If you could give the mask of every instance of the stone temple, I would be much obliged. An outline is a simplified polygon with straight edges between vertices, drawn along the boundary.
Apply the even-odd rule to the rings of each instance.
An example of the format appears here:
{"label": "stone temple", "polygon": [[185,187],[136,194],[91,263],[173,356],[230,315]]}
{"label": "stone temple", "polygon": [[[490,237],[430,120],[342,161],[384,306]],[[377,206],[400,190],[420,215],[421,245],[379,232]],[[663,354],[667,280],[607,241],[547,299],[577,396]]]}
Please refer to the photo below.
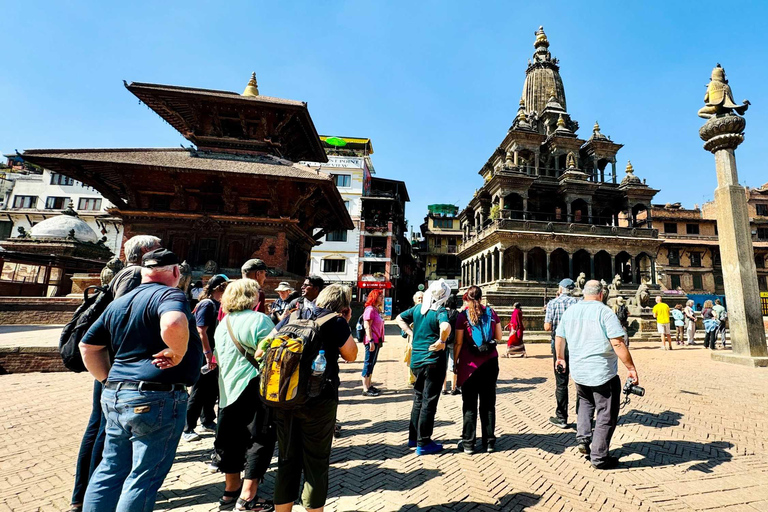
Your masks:
{"label": "stone temple", "polygon": [[484,182],[460,215],[463,242],[459,250],[463,286],[480,285],[490,304],[502,308],[516,301],[528,307],[541,306],[556,292],[557,283],[565,277],[603,280],[627,298],[635,295],[639,285],[650,291],[656,289],[655,259],[660,243],[657,230],[651,228],[651,200],[657,192],[634,174],[631,164],[627,164],[625,176],[620,180],[617,174],[617,153],[623,146],[604,135],[596,121],[589,137],[584,139],[577,135],[579,125],[568,112],[564,85],[559,72],[559,61],[551,55],[546,34],[541,27],[536,33],[534,56],[528,64],[518,111],[503,140],[480,170]]}

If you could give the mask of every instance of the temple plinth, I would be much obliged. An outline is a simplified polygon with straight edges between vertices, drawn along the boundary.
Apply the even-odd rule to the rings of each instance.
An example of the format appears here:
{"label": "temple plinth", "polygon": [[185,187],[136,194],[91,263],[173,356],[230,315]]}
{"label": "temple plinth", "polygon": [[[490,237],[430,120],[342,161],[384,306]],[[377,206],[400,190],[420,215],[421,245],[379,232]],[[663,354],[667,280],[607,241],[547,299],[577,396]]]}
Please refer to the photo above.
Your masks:
{"label": "temple plinth", "polygon": [[[712,352],[713,360],[752,366],[768,367],[768,351],[761,311],[758,286],[745,191],[739,184],[735,156],[735,150],[744,139],[743,131],[746,125],[745,119],[737,114],[747,109],[733,105],[729,87],[723,69],[718,65],[714,72],[705,99],[706,107],[698,113],[709,120],[700,129],[700,137],[705,141],[704,148],[714,154],[718,184],[714,194],[717,213],[717,222],[729,327],[731,334],[732,352]],[[720,91],[719,97],[714,97],[713,91]]]}

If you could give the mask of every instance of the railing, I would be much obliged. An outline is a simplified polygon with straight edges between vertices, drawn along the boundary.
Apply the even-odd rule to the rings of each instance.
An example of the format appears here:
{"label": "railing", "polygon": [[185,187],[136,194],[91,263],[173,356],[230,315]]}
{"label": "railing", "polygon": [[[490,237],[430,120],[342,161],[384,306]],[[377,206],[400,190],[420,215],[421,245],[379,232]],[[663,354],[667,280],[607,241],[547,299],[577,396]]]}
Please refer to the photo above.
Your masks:
{"label": "railing", "polygon": [[482,230],[468,238],[460,247],[460,251],[465,250],[492,233],[498,231],[517,231],[550,233],[579,234],[597,236],[616,236],[651,239],[657,237],[659,232],[655,229],[592,225],[578,223],[556,222],[548,222],[532,220],[515,220],[499,219],[492,222]]}
{"label": "railing", "polygon": [[428,247],[427,252],[439,254],[458,254],[458,246],[453,245],[451,246],[432,246]]}
{"label": "railing", "polygon": [[381,248],[383,249],[364,249],[364,257],[373,257],[382,258],[386,257],[386,248]]}

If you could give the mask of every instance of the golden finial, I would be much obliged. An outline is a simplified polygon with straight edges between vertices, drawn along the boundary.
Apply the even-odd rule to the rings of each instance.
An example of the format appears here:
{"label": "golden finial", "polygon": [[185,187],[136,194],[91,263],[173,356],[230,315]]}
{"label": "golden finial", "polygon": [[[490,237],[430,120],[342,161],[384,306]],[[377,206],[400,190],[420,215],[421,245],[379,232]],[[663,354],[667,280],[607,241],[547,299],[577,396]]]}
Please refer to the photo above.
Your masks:
{"label": "golden finial", "polygon": [[520,108],[517,116],[517,120],[521,122],[525,121],[526,119],[526,115],[523,109],[521,108]]}
{"label": "golden finial", "polygon": [[259,96],[259,92],[255,72],[253,72],[249,81],[242,95],[243,96],[250,96],[252,97]]}
{"label": "golden finial", "polygon": [[600,127],[597,120],[596,120],[593,128],[593,132],[595,133],[599,133],[600,131]]}
{"label": "golden finial", "polygon": [[631,163],[632,162],[628,160],[628,163],[626,167],[625,172],[628,174],[633,174],[633,167]]}
{"label": "golden finial", "polygon": [[560,114],[558,119],[557,124],[558,128],[565,128],[566,124],[562,114]]}
{"label": "golden finial", "polygon": [[538,31],[535,32],[536,38],[534,45],[535,47],[544,46],[550,46],[546,35],[544,31],[543,26],[540,26]]}
{"label": "golden finial", "polygon": [[524,107],[525,106],[525,102],[523,97],[521,97],[519,104],[520,107]]}

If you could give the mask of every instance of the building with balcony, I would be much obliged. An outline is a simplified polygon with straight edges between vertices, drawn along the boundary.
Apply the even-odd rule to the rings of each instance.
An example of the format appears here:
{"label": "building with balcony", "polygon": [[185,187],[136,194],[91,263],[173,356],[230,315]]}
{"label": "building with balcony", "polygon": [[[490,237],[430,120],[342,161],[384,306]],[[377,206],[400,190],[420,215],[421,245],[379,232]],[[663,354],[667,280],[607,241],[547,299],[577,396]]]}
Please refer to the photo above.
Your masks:
{"label": "building with balcony", "polygon": [[462,239],[462,232],[458,215],[458,207],[450,204],[434,204],[428,206],[428,213],[420,227],[422,239],[420,240],[418,253],[425,273],[425,278],[428,282],[443,278],[456,290],[462,286],[461,275],[461,263],[458,255],[459,251],[459,245]]}
{"label": "building with balcony", "polygon": [[535,52],[527,68],[519,109],[506,135],[479,172],[484,182],[459,216],[462,241],[459,251],[462,286],[480,285],[493,304],[505,306],[513,300],[537,307],[563,277],[611,280],[618,274],[627,288],[646,282],[650,287],[656,284],[655,260],[660,242],[649,214],[652,199],[657,192],[634,174],[631,164],[626,166],[626,175],[619,181],[616,169],[616,156],[622,146],[603,134],[596,122],[588,139],[581,139],[576,135],[579,125],[568,113],[563,83],[559,73],[559,62],[550,54],[547,36],[541,27],[536,33]]}
{"label": "building with balcony", "polygon": [[95,189],[67,176],[34,166],[20,164],[15,157],[8,156],[8,163],[13,172],[7,173],[3,180],[7,183],[2,210],[0,210],[0,239],[15,238],[20,236],[19,227],[25,232],[30,232],[33,226],[46,219],[62,214],[70,204],[84,222],[100,237],[106,237],[105,246],[114,254],[119,254],[122,244],[123,232],[121,219],[113,216],[106,210],[114,206]]}

